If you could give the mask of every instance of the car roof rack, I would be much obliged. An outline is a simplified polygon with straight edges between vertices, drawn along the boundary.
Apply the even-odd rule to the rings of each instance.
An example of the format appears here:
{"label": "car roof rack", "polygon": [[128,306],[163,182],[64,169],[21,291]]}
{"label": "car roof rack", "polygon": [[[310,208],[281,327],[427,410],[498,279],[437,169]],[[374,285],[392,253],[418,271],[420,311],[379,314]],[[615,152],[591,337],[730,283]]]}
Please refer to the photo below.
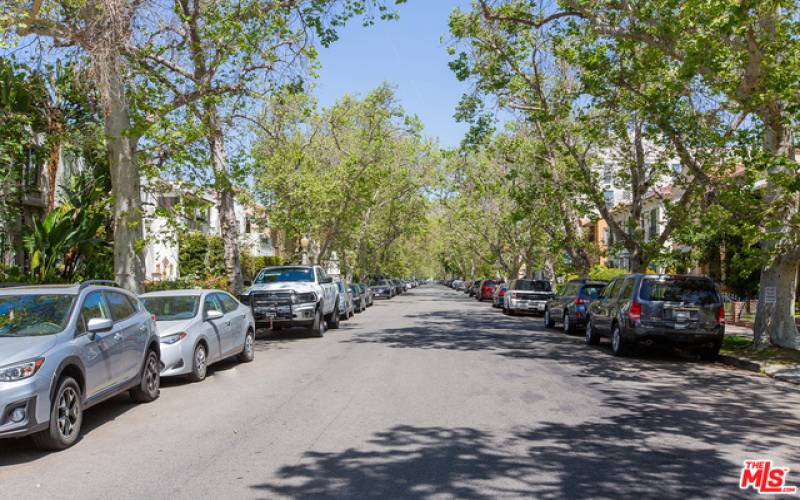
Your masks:
{"label": "car roof rack", "polygon": [[79,289],[81,290],[89,286],[98,285],[103,285],[108,286],[119,287],[121,286],[112,280],[87,280],[79,283]]}

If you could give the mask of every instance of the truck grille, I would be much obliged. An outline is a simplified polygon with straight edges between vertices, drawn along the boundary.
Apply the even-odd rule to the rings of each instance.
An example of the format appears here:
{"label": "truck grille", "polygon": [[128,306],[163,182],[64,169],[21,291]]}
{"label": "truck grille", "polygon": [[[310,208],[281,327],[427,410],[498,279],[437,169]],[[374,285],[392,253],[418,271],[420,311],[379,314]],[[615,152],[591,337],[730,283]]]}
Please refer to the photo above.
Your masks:
{"label": "truck grille", "polygon": [[254,308],[265,307],[286,306],[292,304],[291,299],[291,292],[280,291],[278,292],[256,292],[252,294],[252,304]]}

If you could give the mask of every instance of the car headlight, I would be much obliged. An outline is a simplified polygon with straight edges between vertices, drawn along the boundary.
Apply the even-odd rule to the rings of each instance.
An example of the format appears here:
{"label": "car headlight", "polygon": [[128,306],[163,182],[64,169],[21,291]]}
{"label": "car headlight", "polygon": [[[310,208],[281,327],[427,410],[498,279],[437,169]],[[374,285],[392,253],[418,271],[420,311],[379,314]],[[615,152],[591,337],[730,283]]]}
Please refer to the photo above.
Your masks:
{"label": "car headlight", "polygon": [[189,335],[185,332],[181,332],[179,333],[163,337],[160,338],[160,343],[168,345],[172,345],[182,340]]}
{"label": "car headlight", "polygon": [[296,304],[308,303],[312,303],[316,302],[317,298],[315,293],[311,292],[306,293],[292,294],[292,302]]}
{"label": "car headlight", "polygon": [[9,382],[26,379],[32,377],[37,372],[44,362],[44,358],[38,358],[36,359],[30,360],[2,367],[0,367],[0,381]]}
{"label": "car headlight", "polygon": [[249,293],[247,294],[240,294],[239,296],[239,300],[242,304],[246,305],[250,305],[250,295]]}

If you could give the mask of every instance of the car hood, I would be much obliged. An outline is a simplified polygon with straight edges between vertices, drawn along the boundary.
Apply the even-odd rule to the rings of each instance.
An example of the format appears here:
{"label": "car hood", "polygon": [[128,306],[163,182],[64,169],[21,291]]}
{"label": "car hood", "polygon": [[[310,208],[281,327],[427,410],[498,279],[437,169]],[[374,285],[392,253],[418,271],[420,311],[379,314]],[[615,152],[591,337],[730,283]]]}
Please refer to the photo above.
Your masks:
{"label": "car hood", "polygon": [[159,336],[164,337],[188,330],[192,324],[194,320],[179,320],[175,321],[157,321],[156,323]]}
{"label": "car hood", "polygon": [[300,293],[311,292],[315,291],[315,284],[307,282],[285,282],[281,283],[259,284],[251,286],[247,291],[247,294],[260,291],[294,291]]}
{"label": "car hood", "polygon": [[45,336],[17,337],[0,337],[0,366],[2,366],[35,358],[43,355],[56,344],[56,335],[47,335]]}

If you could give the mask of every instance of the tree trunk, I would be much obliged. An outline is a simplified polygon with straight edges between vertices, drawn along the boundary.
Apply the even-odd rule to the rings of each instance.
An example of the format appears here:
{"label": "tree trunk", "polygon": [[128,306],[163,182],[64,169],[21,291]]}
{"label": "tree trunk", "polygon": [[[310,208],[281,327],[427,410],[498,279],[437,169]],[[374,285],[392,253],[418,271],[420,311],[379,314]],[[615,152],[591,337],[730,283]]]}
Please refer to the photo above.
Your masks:
{"label": "tree trunk", "polygon": [[111,180],[114,196],[114,273],[116,282],[124,288],[135,293],[143,293],[144,263],[142,256],[143,244],[142,211],[139,172],[135,161],[136,139],[129,136],[130,122],[129,108],[124,88],[119,71],[111,67],[98,67],[96,71],[106,71],[108,91],[105,109],[105,131],[108,143]]}
{"label": "tree trunk", "polygon": [[215,177],[215,184],[219,207],[220,232],[223,241],[225,266],[229,289],[239,292],[243,287],[243,278],[241,273],[239,239],[239,229],[235,212],[235,199],[228,169],[223,132],[217,121],[216,110],[208,110],[208,116],[207,125],[209,129],[207,139],[211,155],[212,167]]}
{"label": "tree trunk", "polygon": [[[798,262],[796,249],[781,252],[775,248],[784,233],[793,229],[780,226],[771,230],[771,236],[763,241],[761,246],[770,260],[762,269],[760,278],[759,295],[754,332],[754,346],[758,348],[771,344],[795,349],[800,348],[800,342],[794,316],[794,311],[797,283]],[[766,125],[764,138],[766,150],[776,157],[789,157],[794,163],[796,159],[790,132],[781,120],[779,110],[767,111],[764,121]],[[764,201],[769,206],[782,206],[777,215],[777,220],[790,221],[796,216],[798,209],[797,194],[787,193],[783,187],[775,184],[768,178]],[[785,167],[779,165],[770,169],[769,175],[784,173]]]}

